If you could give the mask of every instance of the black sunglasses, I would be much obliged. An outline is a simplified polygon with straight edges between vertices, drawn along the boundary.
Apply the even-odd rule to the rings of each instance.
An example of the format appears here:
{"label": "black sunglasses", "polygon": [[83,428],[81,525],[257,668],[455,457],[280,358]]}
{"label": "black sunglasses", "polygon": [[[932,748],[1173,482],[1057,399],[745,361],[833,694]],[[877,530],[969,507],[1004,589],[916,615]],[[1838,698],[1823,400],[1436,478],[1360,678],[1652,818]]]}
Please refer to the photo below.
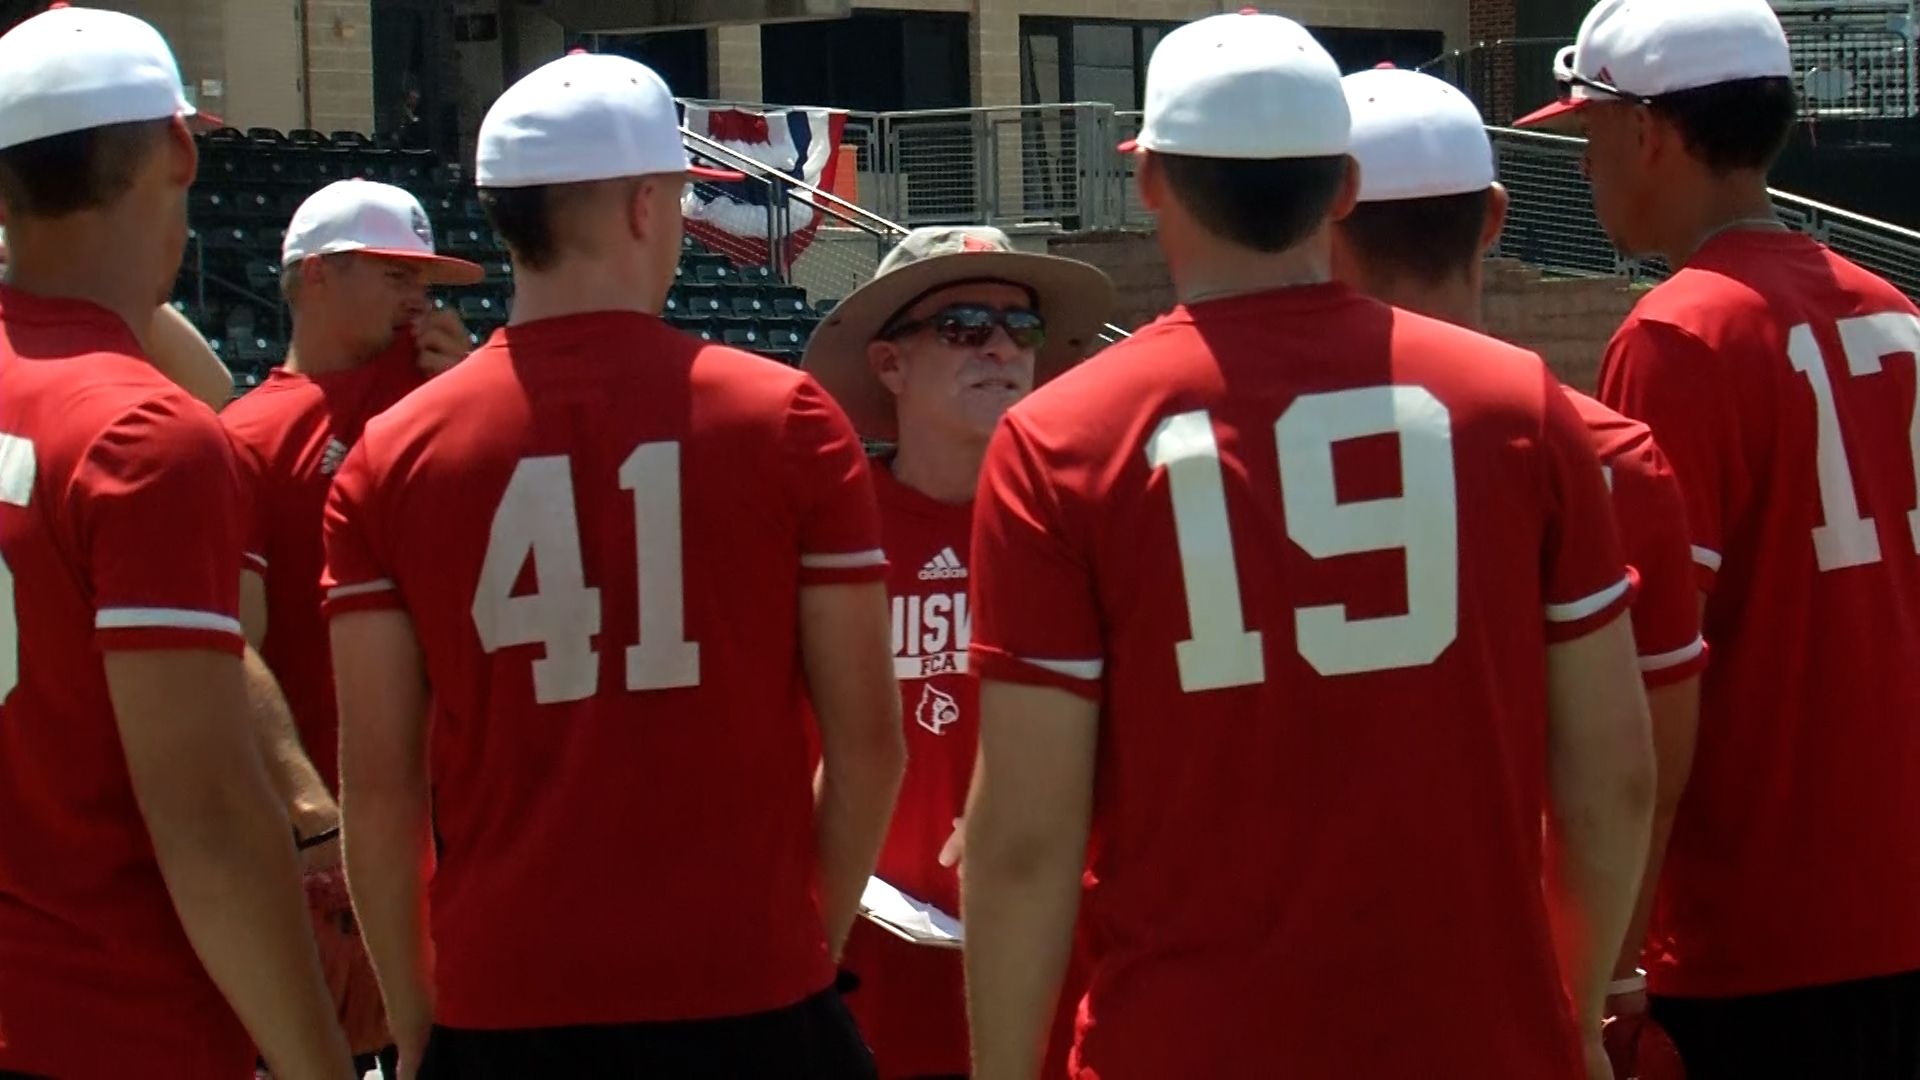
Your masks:
{"label": "black sunglasses", "polygon": [[882,340],[895,340],[931,328],[945,344],[956,347],[977,348],[987,343],[996,329],[1003,329],[1016,346],[1023,349],[1039,348],[1046,339],[1045,320],[1039,312],[1028,309],[995,309],[981,304],[959,304],[944,308],[924,318],[896,324],[879,335]]}
{"label": "black sunglasses", "polygon": [[1605,95],[1610,98],[1649,107],[1654,104],[1653,98],[1625,91],[1607,83],[1570,72],[1558,73],[1555,80],[1559,101],[1564,103],[1572,100],[1572,91],[1576,86]]}

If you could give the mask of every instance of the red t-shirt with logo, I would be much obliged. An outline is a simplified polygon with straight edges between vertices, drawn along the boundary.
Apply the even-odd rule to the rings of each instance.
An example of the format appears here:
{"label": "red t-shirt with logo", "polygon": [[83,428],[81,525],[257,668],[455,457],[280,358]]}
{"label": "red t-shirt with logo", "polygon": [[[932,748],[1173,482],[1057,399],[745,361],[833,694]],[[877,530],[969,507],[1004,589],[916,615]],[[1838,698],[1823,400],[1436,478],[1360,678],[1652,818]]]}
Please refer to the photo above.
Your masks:
{"label": "red t-shirt with logo", "polygon": [[753,1013],[790,1005],[830,985],[834,974],[814,893],[816,859],[798,622],[799,589],[809,585],[883,580],[886,569],[867,460],[842,412],[809,376],[771,361],[698,341],[644,314],[598,313],[517,324],[371,422],[334,481],[327,514],[327,613],[398,608],[413,620],[433,694],[430,764],[439,855],[430,890],[439,1022],[479,1029],[692,1019]]}
{"label": "red t-shirt with logo", "polygon": [[1698,675],[1707,665],[1707,648],[1700,631],[1700,592],[1693,570],[1684,496],[1673,472],[1646,425],[1620,415],[1588,396],[1567,388],[1566,393],[1587,428],[1610,489],[1623,552],[1639,583],[1630,613],[1643,681],[1648,688],[1670,685]]}
{"label": "red t-shirt with logo", "polygon": [[[977,683],[965,675],[971,622],[968,606],[968,557],[973,503],[944,504],[901,483],[883,461],[873,468],[888,562],[895,671],[901,690],[908,766],[876,873],[888,883],[951,914],[960,914],[958,868],[939,866],[938,856],[964,811],[977,743]],[[885,1078],[964,1073],[970,1068],[962,954],[953,950],[910,944],[860,918],[855,923],[841,963],[860,977],[861,987],[847,999]]]}
{"label": "red t-shirt with logo", "polygon": [[1601,400],[1650,426],[1683,488],[1698,582],[1708,593],[1704,628],[1715,655],[1703,678],[1698,748],[1662,873],[1646,965],[1655,991],[1680,996],[1746,995],[1920,969],[1920,630],[1920,499],[1916,499],[1915,350],[1920,348],[1920,314],[1894,287],[1800,234],[1738,231],[1713,237],[1674,277],[1645,296],[1610,345],[1601,376]]}
{"label": "red t-shirt with logo", "polygon": [[101,659],[104,652],[171,649],[242,651],[237,614],[241,535],[231,451],[211,411],[163,378],[144,358],[136,337],[116,315],[89,303],[38,298],[0,285],[0,824],[0,1069],[83,1080],[130,1076],[199,1080],[250,1077],[253,1054],[248,1037],[195,955],[174,910],[132,787]]}
{"label": "red t-shirt with logo", "polygon": [[1012,408],[988,451],[974,522],[972,668],[979,678],[1058,686],[1101,703],[1088,895],[1080,911],[1093,967],[1076,1053],[1081,1075],[1113,1080],[1178,1076],[1582,1076],[1579,1040],[1553,948],[1542,889],[1548,644],[1584,635],[1622,614],[1632,595],[1602,474],[1578,415],[1537,356],[1328,284],[1182,306]]}
{"label": "red t-shirt with logo", "polygon": [[260,652],[281,686],[309,758],[331,790],[338,788],[337,716],[328,635],[321,613],[320,581],[324,563],[323,520],[327,494],[335,475],[367,421],[425,382],[411,334],[401,333],[390,348],[359,368],[310,376],[276,368],[262,384],[219,414],[232,440],[246,500],[247,562],[262,575],[266,587],[267,630]]}

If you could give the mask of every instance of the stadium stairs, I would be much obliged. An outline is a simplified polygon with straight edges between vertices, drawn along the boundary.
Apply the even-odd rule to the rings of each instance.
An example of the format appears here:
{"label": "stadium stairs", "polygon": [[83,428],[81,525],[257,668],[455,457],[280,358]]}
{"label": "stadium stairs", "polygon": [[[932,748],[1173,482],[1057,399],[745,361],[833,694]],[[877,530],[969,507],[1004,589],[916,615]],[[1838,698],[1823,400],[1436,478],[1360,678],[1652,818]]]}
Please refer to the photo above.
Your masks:
{"label": "stadium stairs", "polygon": [[[234,374],[237,393],[254,387],[284,358],[292,321],[280,292],[280,248],[291,214],[309,194],[336,180],[359,177],[403,186],[421,200],[434,224],[438,251],[482,264],[487,278],[475,286],[435,290],[435,303],[459,312],[476,346],[507,321],[512,294],[512,267],[461,169],[426,151],[394,149],[356,132],[221,128],[199,136],[200,175],[189,196],[189,243],[172,301],[201,331]],[[817,306],[769,265],[743,266],[688,237],[665,313],[669,321],[691,333],[796,364],[828,301]]]}

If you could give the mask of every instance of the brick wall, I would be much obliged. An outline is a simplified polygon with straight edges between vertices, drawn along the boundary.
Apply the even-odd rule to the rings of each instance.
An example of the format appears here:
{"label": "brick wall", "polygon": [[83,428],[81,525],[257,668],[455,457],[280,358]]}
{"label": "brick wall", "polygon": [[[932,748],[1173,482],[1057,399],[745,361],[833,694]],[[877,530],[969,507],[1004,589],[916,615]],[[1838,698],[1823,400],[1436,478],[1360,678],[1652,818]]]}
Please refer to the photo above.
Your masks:
{"label": "brick wall", "polygon": [[[1487,332],[1540,353],[1559,378],[1578,389],[1592,392],[1605,344],[1641,294],[1621,278],[1543,279],[1540,271],[1511,260],[1491,260],[1486,270],[1484,312]],[[1173,287],[1151,233],[1132,231],[1056,236],[1049,246],[1052,254],[1079,259],[1103,268],[1114,281],[1118,297],[1113,323],[1131,331],[1173,305]]]}
{"label": "brick wall", "polygon": [[1545,279],[1539,270],[1511,260],[1497,259],[1489,262],[1485,284],[1483,314],[1487,332],[1539,352],[1564,383],[1590,393],[1596,388],[1599,363],[1606,344],[1643,292],[1620,278]]}
{"label": "brick wall", "polygon": [[148,20],[167,38],[180,64],[183,80],[196,91],[202,108],[238,126],[315,127],[324,130],[347,129],[370,132],[374,125],[370,0],[307,0],[307,59],[311,66],[310,100],[302,100],[298,0],[94,0],[102,6],[131,13]]}
{"label": "brick wall", "polygon": [[307,0],[308,57],[310,66],[309,102],[313,127],[324,131],[347,130],[370,132],[374,129],[372,34],[369,0]]}
{"label": "brick wall", "polygon": [[[1486,50],[1484,62],[1488,65],[1480,103],[1484,116],[1497,123],[1505,123],[1515,115],[1514,98],[1514,52],[1509,48]],[[1518,37],[1517,0],[1471,0],[1468,21],[1468,45]]]}

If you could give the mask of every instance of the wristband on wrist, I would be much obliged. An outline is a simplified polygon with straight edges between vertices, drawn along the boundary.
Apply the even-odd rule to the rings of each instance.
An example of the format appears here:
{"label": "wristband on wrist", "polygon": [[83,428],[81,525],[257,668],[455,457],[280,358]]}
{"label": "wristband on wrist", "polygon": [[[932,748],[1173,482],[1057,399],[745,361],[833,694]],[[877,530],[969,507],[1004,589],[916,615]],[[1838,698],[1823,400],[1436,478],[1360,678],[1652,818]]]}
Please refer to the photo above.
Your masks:
{"label": "wristband on wrist", "polygon": [[1609,997],[1638,992],[1644,992],[1648,987],[1646,972],[1642,969],[1636,968],[1634,974],[1626,977],[1610,981],[1605,992]]}
{"label": "wristband on wrist", "polygon": [[301,837],[297,827],[293,830],[296,850],[303,851],[320,846],[338,837],[342,828],[337,824],[307,837]]}

